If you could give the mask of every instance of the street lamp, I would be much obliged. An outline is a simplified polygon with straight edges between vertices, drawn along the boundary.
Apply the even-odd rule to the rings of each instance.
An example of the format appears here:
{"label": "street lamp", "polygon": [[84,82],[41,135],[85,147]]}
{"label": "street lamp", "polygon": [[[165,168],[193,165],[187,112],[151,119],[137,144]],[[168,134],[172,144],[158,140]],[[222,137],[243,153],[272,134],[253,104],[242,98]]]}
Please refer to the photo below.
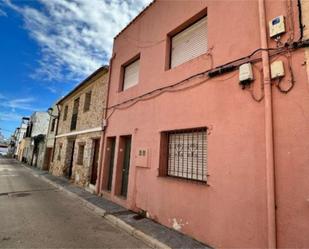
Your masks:
{"label": "street lamp", "polygon": [[56,137],[58,133],[59,119],[60,114],[60,110],[59,105],[56,104],[57,110],[58,110],[57,115],[53,115],[53,108],[48,108],[47,112],[49,115],[49,116],[53,118],[53,122],[57,123],[56,124],[56,128],[54,136],[53,148],[52,153],[52,163],[54,160],[55,153],[56,141]]}
{"label": "street lamp", "polygon": [[48,108],[47,112],[50,116],[54,118],[58,118],[59,117],[59,113],[58,115],[54,115],[52,114],[53,112],[53,108],[49,107],[51,108]]}

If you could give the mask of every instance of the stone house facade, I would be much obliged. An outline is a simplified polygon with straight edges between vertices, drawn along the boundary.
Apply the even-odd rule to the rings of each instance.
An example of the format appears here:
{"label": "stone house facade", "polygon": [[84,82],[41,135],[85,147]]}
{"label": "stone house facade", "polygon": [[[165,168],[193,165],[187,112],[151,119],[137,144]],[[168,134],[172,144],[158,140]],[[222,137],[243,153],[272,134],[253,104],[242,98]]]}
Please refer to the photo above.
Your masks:
{"label": "stone house facade", "polygon": [[50,170],[51,173],[58,176],[64,176],[70,179],[80,186],[95,188],[98,168],[100,144],[102,133],[104,127],[102,123],[107,92],[108,74],[108,66],[103,66],[97,70],[59,101],[57,103],[60,111],[54,152]]}

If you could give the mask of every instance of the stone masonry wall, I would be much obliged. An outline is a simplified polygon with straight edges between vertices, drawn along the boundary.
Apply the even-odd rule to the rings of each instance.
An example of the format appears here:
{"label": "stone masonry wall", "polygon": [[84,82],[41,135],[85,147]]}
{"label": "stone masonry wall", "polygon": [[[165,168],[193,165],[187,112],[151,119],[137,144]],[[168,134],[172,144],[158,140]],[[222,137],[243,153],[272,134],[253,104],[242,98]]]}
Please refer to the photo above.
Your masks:
{"label": "stone masonry wall", "polygon": [[[102,125],[102,120],[104,107],[105,107],[107,91],[108,75],[108,71],[103,71],[94,77],[90,82],[85,84],[82,88],[77,91],[61,103],[61,111],[58,132],[58,134],[62,134],[71,132],[70,128],[73,108],[74,100],[79,97],[79,104],[77,124],[75,131],[80,131],[103,126]],[[89,111],[84,111],[85,94],[90,91],[92,92],[91,97],[91,102]],[[67,120],[63,120],[65,106],[68,106]]]}
{"label": "stone masonry wall", "polygon": [[[86,186],[89,184],[92,170],[93,157],[94,151],[94,139],[100,139],[101,135],[101,132],[94,132],[78,135],[75,138],[75,145],[73,159],[73,164],[72,175],[71,179],[77,184],[81,186]],[[64,176],[70,161],[71,151],[69,140],[67,137],[60,137],[62,138],[57,138],[56,147],[54,158],[50,171],[53,175],[60,176]],[[82,164],[78,163],[78,151],[81,144],[85,145],[83,160]],[[62,148],[60,152],[60,161],[59,158],[59,148],[62,143]]]}
{"label": "stone masonry wall", "polygon": [[[64,175],[66,168],[67,163],[66,160],[66,152],[68,144],[68,142],[67,138],[63,137],[61,138],[57,138],[56,143],[56,145],[54,153],[54,157],[51,164],[50,171],[53,175],[60,176],[64,176]],[[62,145],[61,151],[60,149],[59,149],[61,145]]]}
{"label": "stone masonry wall", "polygon": [[[54,153],[54,158],[50,168],[51,173],[57,176],[64,176],[70,164],[72,144],[68,141],[75,139],[75,146],[73,158],[72,179],[77,185],[86,186],[90,183],[93,149],[94,145],[93,140],[101,137],[101,131],[84,133],[82,134],[74,134],[93,128],[102,128],[103,111],[105,106],[107,93],[108,75],[108,69],[103,69],[91,78],[73,93],[68,95],[64,100],[59,103],[60,107],[60,115],[57,135],[63,135],[63,136],[56,138],[56,147]],[[72,131],[70,130],[74,99],[79,98],[78,116],[76,129]],[[85,146],[83,163],[79,164],[77,161],[79,146],[82,142]],[[92,92],[91,97],[90,107],[88,111],[84,111],[85,95],[90,91]],[[65,106],[68,106],[67,120],[63,119]],[[60,144],[63,148],[59,151]]]}
{"label": "stone masonry wall", "polygon": [[[74,154],[73,169],[73,173],[72,178],[76,184],[80,185],[81,186],[86,186],[89,184],[91,176],[93,160],[94,150],[94,139],[100,139],[101,135],[101,132],[93,132],[95,133],[90,133],[77,136],[76,141]],[[83,163],[81,164],[78,163],[78,155],[79,145],[81,144],[85,145],[83,160]]]}

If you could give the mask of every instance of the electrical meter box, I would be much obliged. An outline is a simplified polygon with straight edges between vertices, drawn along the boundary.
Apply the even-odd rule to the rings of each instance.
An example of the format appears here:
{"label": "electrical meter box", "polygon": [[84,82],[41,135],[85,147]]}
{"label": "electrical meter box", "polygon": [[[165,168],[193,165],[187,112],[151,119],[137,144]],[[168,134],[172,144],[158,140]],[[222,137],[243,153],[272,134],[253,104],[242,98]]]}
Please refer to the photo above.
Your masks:
{"label": "electrical meter box", "polygon": [[246,82],[251,82],[253,79],[253,74],[252,67],[251,63],[244,63],[246,64],[242,64],[239,68],[239,80],[241,83]]}
{"label": "electrical meter box", "polygon": [[271,64],[271,79],[275,79],[277,78],[284,77],[285,74],[284,69],[284,65],[282,61],[280,60],[276,61]]}
{"label": "electrical meter box", "polygon": [[269,33],[271,38],[278,36],[286,32],[285,27],[285,19],[283,15],[276,17],[270,21],[269,22]]}
{"label": "electrical meter box", "polygon": [[148,168],[150,167],[149,158],[149,156],[150,150],[146,148],[138,148],[138,149],[135,156],[135,163],[137,167],[141,167]]}

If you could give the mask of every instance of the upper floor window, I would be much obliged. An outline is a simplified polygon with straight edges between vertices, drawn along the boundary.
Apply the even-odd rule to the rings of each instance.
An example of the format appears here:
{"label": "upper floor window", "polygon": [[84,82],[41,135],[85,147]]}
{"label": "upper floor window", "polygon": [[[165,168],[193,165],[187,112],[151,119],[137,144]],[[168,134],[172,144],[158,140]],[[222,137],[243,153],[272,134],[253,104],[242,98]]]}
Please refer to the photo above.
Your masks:
{"label": "upper floor window", "polygon": [[84,112],[88,111],[90,108],[91,103],[91,99],[92,91],[90,91],[86,93],[85,96],[84,108]]}
{"label": "upper floor window", "polygon": [[139,70],[140,58],[139,58],[127,65],[123,68],[123,86],[122,90],[125,90],[129,88],[138,84],[139,78]]}
{"label": "upper floor window", "polygon": [[71,125],[70,129],[71,131],[76,129],[77,125],[78,114],[79,104],[79,98],[78,98],[74,100],[73,110],[72,112]]}
{"label": "upper floor window", "polygon": [[54,117],[52,120],[51,127],[50,131],[53,132],[54,132],[55,128],[55,124],[56,120]]}
{"label": "upper floor window", "polygon": [[207,15],[182,31],[171,37],[171,46],[170,63],[170,67],[173,68],[188,61],[201,55],[207,52],[208,47],[207,36]]}
{"label": "upper floor window", "polygon": [[67,104],[64,108],[63,121],[66,121],[67,119],[68,110],[68,106]]}

